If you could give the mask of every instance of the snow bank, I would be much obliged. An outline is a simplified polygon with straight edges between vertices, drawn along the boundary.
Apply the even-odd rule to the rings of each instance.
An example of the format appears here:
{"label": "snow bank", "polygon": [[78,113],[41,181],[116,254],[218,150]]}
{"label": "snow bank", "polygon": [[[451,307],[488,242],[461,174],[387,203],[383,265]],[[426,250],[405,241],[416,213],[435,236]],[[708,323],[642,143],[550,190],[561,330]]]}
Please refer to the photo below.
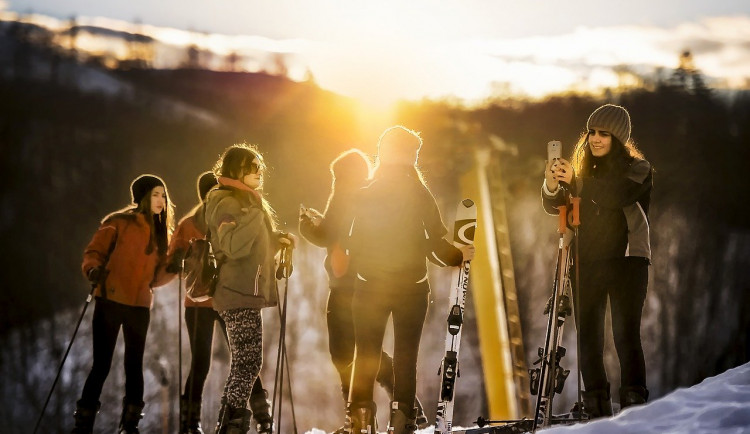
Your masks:
{"label": "snow bank", "polygon": [[[679,434],[687,433],[694,434],[731,434],[750,433],[750,362],[717,376],[708,378],[693,387],[678,389],[667,395],[642,406],[628,408],[615,417],[575,425],[555,427],[537,431],[549,434],[570,433],[585,434],[633,434]],[[433,427],[416,432],[418,434],[433,434]],[[306,434],[327,434],[319,429],[312,429]]]}

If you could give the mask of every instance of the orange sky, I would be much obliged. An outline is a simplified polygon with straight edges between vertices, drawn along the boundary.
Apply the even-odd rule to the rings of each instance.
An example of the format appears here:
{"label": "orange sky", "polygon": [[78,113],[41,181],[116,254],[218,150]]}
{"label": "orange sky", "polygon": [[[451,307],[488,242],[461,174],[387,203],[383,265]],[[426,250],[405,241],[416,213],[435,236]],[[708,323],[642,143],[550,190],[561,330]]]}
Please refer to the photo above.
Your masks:
{"label": "orange sky", "polygon": [[[416,0],[405,5],[395,0],[375,2],[319,0],[312,9],[311,2],[283,0],[273,7],[266,2],[245,1],[226,17],[227,0],[216,0],[211,13],[206,10],[209,1],[187,0],[167,19],[162,10],[171,0],[139,10],[139,25],[116,16],[138,11],[108,1],[98,5],[71,0],[49,3],[29,0],[5,2],[7,11],[17,10],[27,4],[40,12],[51,10],[62,16],[62,10],[76,11],[78,23],[148,33],[165,47],[185,47],[191,43],[224,56],[233,51],[243,54],[244,70],[265,69],[271,52],[285,54],[291,78],[301,80],[309,70],[322,87],[363,100],[370,105],[385,106],[398,99],[457,97],[471,103],[493,95],[537,97],[573,89],[586,91],[621,85],[641,85],[637,76],[652,76],[656,68],[675,68],[680,51],[691,49],[696,64],[715,87],[747,88],[750,84],[750,6],[727,0],[716,2],[706,10],[687,2],[669,19],[662,16],[670,1],[651,9],[648,18],[632,13],[643,0],[630,1],[629,7],[611,6],[606,19],[600,19],[602,11],[591,9],[585,0],[567,2],[575,7],[553,11],[540,7],[535,14],[527,9],[540,1],[528,1],[521,5],[477,0],[464,2]],[[173,67],[182,55],[164,48],[156,53],[154,67]],[[200,21],[200,26],[170,27],[159,23]],[[49,18],[52,25],[65,26],[68,20]],[[743,12],[717,16],[703,16],[711,11],[718,13]],[[236,23],[237,18],[246,17],[244,29]],[[98,44],[82,37],[79,44]],[[283,6],[289,7],[284,14],[274,8]]]}

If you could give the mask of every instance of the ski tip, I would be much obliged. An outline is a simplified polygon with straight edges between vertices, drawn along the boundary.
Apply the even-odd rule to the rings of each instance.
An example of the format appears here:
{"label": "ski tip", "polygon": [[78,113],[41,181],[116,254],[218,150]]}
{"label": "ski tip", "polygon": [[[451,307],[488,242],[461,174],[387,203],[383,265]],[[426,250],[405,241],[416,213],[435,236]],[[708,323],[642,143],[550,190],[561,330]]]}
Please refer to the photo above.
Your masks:
{"label": "ski tip", "polygon": [[473,206],[474,206],[474,202],[470,199],[467,198],[463,200],[462,203],[464,207],[469,208]]}

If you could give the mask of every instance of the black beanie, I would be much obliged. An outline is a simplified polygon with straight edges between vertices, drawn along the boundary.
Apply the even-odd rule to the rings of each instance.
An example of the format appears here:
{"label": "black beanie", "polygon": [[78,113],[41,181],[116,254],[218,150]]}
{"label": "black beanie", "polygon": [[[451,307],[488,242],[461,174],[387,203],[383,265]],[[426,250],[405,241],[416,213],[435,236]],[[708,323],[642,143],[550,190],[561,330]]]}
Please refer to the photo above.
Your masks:
{"label": "black beanie", "polygon": [[160,186],[166,188],[163,180],[156,175],[144,174],[137,177],[131,184],[131,199],[134,204],[139,204],[145,195],[149,193],[154,187]]}
{"label": "black beanie", "polygon": [[197,190],[199,199],[201,202],[205,201],[206,196],[210,189],[219,183],[218,182],[213,171],[207,171],[200,175],[197,181]]}

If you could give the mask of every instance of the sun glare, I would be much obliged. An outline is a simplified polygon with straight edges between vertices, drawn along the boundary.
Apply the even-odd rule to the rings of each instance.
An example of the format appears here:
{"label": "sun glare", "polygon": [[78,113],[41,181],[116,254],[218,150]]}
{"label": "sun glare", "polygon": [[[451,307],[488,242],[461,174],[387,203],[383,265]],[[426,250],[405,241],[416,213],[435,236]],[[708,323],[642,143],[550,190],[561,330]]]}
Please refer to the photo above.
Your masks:
{"label": "sun glare", "polygon": [[[491,96],[540,98],[546,95],[568,91],[596,91],[604,88],[638,86],[655,70],[676,68],[679,53],[687,49],[692,51],[695,64],[716,83],[737,88],[747,87],[750,75],[750,16],[705,18],[668,28],[643,25],[603,27],[579,27],[567,33],[510,38],[475,36],[467,23],[487,27],[494,19],[476,16],[470,0],[460,3],[441,0],[416,0],[412,2],[385,0],[379,2],[320,0],[314,8],[291,12],[288,19],[309,24],[304,37],[280,39],[254,35],[252,29],[233,35],[172,28],[99,17],[76,17],[75,25],[97,27],[127,34],[141,34],[152,38],[148,62],[154,68],[183,68],[190,49],[201,50],[201,68],[281,74],[298,81],[312,79],[322,87],[382,108],[402,99],[457,98],[469,103],[482,101]],[[123,36],[84,31],[78,33],[74,42],[65,33],[72,22],[36,15],[24,15],[0,11],[0,18],[33,22],[60,33],[59,42],[111,62],[133,55],[133,48]]]}

